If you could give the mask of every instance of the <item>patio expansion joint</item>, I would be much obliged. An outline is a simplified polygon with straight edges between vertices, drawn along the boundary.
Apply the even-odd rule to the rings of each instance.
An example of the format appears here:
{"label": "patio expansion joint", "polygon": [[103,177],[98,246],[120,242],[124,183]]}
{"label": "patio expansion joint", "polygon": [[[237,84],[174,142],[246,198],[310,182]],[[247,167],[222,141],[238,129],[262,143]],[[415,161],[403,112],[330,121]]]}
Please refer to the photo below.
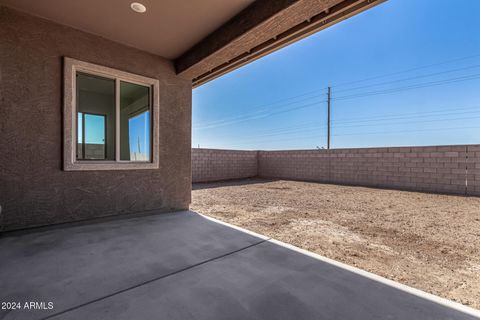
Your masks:
{"label": "patio expansion joint", "polygon": [[74,310],[84,307],[90,304],[98,302],[122,293],[135,289],[153,282],[158,281],[163,279],[180,273],[200,266],[226,257],[248,249],[269,241],[271,238],[263,238],[259,241],[254,243],[236,250],[214,257],[180,269],[169,273],[137,284],[114,292],[112,293],[69,308],[50,315],[40,319],[42,320],[51,319]]}

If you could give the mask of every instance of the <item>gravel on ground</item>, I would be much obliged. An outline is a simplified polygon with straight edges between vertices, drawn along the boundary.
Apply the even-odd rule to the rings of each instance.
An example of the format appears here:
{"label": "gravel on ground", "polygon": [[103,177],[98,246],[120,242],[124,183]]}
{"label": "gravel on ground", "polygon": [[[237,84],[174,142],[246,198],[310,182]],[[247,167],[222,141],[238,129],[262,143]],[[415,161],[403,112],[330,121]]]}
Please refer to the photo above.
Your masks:
{"label": "gravel on ground", "polygon": [[238,181],[194,184],[191,209],[198,212],[348,264],[425,291],[480,309],[480,198],[347,186],[295,181],[250,179]]}

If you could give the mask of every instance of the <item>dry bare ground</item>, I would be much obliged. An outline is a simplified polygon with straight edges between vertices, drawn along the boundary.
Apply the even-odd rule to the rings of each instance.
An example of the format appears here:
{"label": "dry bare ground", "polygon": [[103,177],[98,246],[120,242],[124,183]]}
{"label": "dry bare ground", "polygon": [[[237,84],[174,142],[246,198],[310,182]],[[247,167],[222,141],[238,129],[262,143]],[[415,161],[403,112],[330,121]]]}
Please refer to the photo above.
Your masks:
{"label": "dry bare ground", "polygon": [[346,263],[422,290],[480,309],[480,198],[442,195],[315,183],[287,181],[254,180],[199,184],[194,185],[191,208],[195,211]]}

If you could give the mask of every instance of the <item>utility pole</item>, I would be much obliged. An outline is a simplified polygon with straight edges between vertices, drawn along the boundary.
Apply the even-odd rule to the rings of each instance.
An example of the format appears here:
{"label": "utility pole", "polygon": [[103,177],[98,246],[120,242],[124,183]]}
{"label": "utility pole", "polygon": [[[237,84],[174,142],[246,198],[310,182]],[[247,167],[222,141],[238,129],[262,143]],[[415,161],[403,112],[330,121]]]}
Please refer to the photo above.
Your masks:
{"label": "utility pole", "polygon": [[327,149],[330,149],[330,111],[331,93],[331,87],[328,87],[328,97],[327,101],[328,109],[327,122],[328,122],[327,126],[328,130],[327,135]]}

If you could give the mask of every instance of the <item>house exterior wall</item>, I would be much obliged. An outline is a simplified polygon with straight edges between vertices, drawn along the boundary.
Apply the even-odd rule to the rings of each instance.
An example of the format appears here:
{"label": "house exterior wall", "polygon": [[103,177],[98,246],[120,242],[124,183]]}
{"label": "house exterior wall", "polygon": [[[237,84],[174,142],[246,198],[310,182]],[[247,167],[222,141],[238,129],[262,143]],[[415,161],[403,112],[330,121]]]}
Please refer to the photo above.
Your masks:
{"label": "house exterior wall", "polygon": [[[149,210],[166,210],[187,209],[190,202],[191,179],[191,81],[176,76],[172,61],[77,30],[0,6],[0,204],[2,208],[0,215],[0,230],[8,230]],[[160,83],[160,120],[159,124],[160,136],[159,158],[160,168],[155,170],[89,171],[62,171],[62,124],[62,59],[63,55],[69,57],[157,79]]]}
{"label": "house exterior wall", "polygon": [[[326,150],[259,151],[248,151],[257,155],[257,176],[272,179],[286,179],[341,184],[379,187],[419,191],[471,195],[480,195],[480,145],[457,145],[453,146],[374,148],[338,149]],[[245,172],[255,172],[250,164],[256,161],[247,162],[235,161],[236,165],[228,170],[224,168],[233,161],[214,161],[210,159],[219,157],[220,151],[204,149],[193,157],[193,172],[194,182],[204,182],[209,180],[203,178],[204,174],[197,171],[208,172],[208,176],[214,176],[216,180],[227,180],[234,176],[241,178],[251,177],[251,174],[241,174]],[[246,151],[239,151],[229,150],[233,157]]]}
{"label": "house exterior wall", "polygon": [[192,150],[192,182],[202,182],[226,180],[247,178],[257,176],[257,151],[251,151],[228,150],[208,149],[204,149],[196,148]]}

